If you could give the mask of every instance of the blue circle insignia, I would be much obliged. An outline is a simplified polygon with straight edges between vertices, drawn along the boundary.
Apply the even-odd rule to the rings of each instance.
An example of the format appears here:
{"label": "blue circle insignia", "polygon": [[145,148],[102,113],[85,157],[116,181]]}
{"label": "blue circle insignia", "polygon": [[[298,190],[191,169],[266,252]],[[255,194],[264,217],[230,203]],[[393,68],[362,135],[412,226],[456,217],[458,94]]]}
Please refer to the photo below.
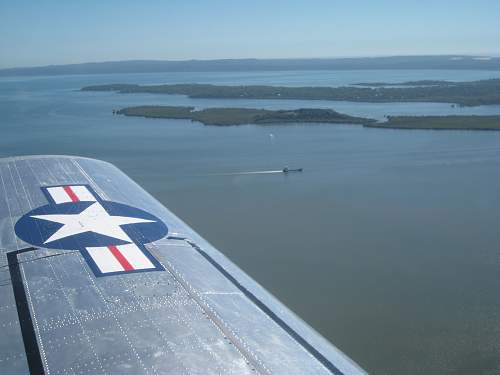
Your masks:
{"label": "blue circle insignia", "polygon": [[163,266],[144,245],[167,236],[168,228],[159,218],[143,210],[125,204],[102,200],[89,185],[62,185],[60,186],[40,187],[47,200],[48,204],[32,210],[21,217],[15,225],[15,233],[22,240],[36,247],[65,250],[79,250],[96,276],[106,276],[125,273],[157,271],[165,270]]}
{"label": "blue circle insignia", "polygon": [[[15,229],[16,235],[24,241],[38,247],[68,250],[72,250],[113,245],[120,245],[129,243],[142,244],[153,242],[164,237],[168,231],[167,226],[157,217],[143,210],[123,204],[108,201],[96,202],[71,202],[59,204],[50,204],[34,209],[23,216],[16,222]],[[123,224],[119,225],[114,218],[130,218],[122,220]],[[96,205],[103,208],[97,210],[91,208]],[[64,231],[60,235],[56,235],[60,231]],[[83,215],[86,211],[89,215]]]}

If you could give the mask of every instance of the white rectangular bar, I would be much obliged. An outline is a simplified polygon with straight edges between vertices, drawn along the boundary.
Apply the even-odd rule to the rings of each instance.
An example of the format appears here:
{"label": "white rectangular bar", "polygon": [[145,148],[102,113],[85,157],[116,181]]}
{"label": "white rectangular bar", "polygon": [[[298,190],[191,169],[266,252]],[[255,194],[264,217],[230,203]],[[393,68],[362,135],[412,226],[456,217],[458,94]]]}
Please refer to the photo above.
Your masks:
{"label": "white rectangular bar", "polygon": [[107,247],[88,247],[86,249],[102,273],[106,273],[124,271],[124,269],[119,262]]}
{"label": "white rectangular bar", "polygon": [[64,191],[63,187],[48,187],[47,190],[52,198],[54,200],[56,204],[67,203],[65,202],[70,202],[72,201],[69,195]]}
{"label": "white rectangular bar", "polygon": [[72,185],[70,186],[75,195],[77,196],[80,201],[96,201],[96,199],[93,195],[87,188],[86,186],[76,185]]}
{"label": "white rectangular bar", "polygon": [[143,251],[134,244],[127,244],[125,245],[121,245],[117,246],[118,249],[134,269],[150,269],[155,268],[154,264],[146,256]]}

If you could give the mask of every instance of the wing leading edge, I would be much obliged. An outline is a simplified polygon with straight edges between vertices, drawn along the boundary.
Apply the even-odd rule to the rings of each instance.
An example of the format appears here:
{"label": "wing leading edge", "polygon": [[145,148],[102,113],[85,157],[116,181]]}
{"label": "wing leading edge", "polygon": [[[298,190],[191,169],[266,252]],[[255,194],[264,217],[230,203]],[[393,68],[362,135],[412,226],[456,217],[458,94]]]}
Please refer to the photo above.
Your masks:
{"label": "wing leading edge", "polygon": [[118,169],[109,163],[85,158],[57,156],[35,156],[0,159],[0,256],[2,260],[2,283],[0,287],[0,323],[5,328],[0,340],[0,373],[10,373],[146,373],[305,373],[364,374],[362,369],[318,334],[224,256]]}

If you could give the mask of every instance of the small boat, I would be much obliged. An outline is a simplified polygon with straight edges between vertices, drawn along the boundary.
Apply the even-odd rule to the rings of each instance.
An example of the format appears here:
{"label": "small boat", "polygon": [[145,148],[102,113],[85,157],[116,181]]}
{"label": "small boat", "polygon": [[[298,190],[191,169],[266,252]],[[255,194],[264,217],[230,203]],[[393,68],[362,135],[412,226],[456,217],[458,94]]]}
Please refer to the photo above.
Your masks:
{"label": "small boat", "polygon": [[283,173],[298,172],[302,172],[303,170],[303,168],[291,169],[287,167],[283,168],[282,171]]}

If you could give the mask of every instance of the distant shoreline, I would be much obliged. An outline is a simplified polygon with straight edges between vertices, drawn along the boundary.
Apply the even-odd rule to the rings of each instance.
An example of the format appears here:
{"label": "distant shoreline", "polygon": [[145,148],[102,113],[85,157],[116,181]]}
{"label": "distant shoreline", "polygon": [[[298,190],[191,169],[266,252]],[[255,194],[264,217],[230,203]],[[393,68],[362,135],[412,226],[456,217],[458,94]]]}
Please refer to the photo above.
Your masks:
{"label": "distant shoreline", "polygon": [[378,122],[373,119],[350,116],[326,109],[308,109],[304,108],[292,110],[269,110],[245,108],[211,108],[195,111],[193,107],[171,106],[138,106],[120,109],[115,113],[127,116],[166,119],[186,119],[199,122],[205,125],[224,126],[244,125],[251,124],[262,125],[300,123],[347,124],[355,124],[370,128],[417,130],[464,130],[479,131],[483,130],[500,131],[500,116],[389,116],[385,122]]}
{"label": "distant shoreline", "polygon": [[96,85],[83,87],[81,91],[114,91],[125,94],[138,93],[164,94],[171,95],[186,95],[191,98],[242,99],[321,100],[380,103],[403,102],[427,102],[448,103],[461,106],[474,106],[500,104],[500,79],[489,79],[480,81],[464,82],[434,81],[416,81],[391,84],[378,82],[339,87],[289,87],[260,85],[242,86],[227,86],[207,84],[175,84],[153,85],[117,84]]}
{"label": "distant shoreline", "polygon": [[493,57],[470,55],[415,55],[412,56],[358,57],[350,58],[314,58],[236,59],[196,60],[133,60],[98,62],[91,62],[75,64],[55,65],[27,67],[16,67],[0,69],[0,76],[74,75],[85,74],[103,74],[146,73],[174,72],[259,71],[283,71],[306,70],[316,71],[325,70],[432,70],[481,70],[500,71],[500,57]]}

